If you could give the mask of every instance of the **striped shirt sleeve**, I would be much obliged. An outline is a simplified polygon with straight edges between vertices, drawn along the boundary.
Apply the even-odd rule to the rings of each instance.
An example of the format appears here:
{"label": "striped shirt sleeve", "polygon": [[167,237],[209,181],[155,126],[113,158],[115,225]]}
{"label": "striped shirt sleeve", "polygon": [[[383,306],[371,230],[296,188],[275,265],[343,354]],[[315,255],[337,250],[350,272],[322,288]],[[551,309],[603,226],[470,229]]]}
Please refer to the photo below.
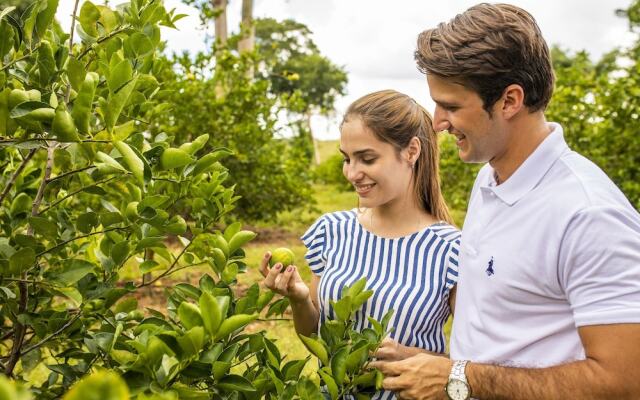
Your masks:
{"label": "striped shirt sleeve", "polygon": [[459,270],[459,259],[460,237],[458,233],[458,236],[455,240],[451,241],[447,257],[446,287],[449,291],[453,286],[455,286],[458,280]]}
{"label": "striped shirt sleeve", "polygon": [[326,226],[327,224],[325,216],[322,216],[312,225],[309,228],[301,238],[302,242],[306,246],[308,250],[304,257],[306,259],[312,272],[317,275],[322,275],[325,268],[326,262],[325,245],[326,247],[327,230]]}

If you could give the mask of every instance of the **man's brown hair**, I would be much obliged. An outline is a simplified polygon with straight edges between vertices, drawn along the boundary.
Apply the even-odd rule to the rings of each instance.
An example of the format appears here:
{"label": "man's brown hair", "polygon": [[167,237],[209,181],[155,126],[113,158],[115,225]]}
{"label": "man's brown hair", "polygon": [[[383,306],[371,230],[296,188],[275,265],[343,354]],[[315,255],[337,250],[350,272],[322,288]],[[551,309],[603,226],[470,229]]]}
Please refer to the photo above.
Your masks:
{"label": "man's brown hair", "polygon": [[490,109],[502,95],[506,87],[512,84],[518,84],[523,88],[525,97],[524,102],[530,112],[545,110],[553,92],[554,76],[548,47],[534,18],[526,11],[510,4],[492,4],[482,3],[470,8],[447,23],[442,23],[436,28],[423,31],[418,38],[415,58],[421,72],[455,80],[478,93],[483,102],[484,109],[490,113]]}

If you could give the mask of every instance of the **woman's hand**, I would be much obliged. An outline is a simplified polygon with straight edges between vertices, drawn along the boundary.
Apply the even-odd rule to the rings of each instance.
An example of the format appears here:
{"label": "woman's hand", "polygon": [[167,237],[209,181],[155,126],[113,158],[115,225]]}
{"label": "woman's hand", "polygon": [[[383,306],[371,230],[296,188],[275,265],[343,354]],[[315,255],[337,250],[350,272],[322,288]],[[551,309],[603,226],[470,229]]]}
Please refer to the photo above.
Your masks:
{"label": "woman's hand", "polygon": [[309,298],[310,291],[308,287],[301,278],[298,272],[297,267],[293,265],[289,266],[282,273],[283,265],[280,263],[275,264],[273,268],[269,268],[268,263],[271,255],[268,251],[260,262],[260,271],[265,278],[262,283],[266,287],[277,293],[287,297],[293,302],[303,302]]}
{"label": "woman's hand", "polygon": [[386,361],[400,361],[418,354],[425,353],[431,353],[426,350],[414,347],[405,346],[389,338],[385,338],[376,352],[374,356],[375,356],[377,360]]}

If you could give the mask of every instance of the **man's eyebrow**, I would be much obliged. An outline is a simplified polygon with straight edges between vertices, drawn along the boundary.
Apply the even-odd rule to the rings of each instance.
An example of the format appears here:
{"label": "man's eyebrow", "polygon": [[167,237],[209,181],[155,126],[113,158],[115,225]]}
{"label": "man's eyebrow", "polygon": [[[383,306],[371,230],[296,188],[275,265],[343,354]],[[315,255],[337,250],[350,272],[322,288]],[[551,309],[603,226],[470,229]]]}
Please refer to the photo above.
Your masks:
{"label": "man's eyebrow", "polygon": [[460,106],[456,103],[448,101],[432,99],[437,105],[444,107],[457,107]]}

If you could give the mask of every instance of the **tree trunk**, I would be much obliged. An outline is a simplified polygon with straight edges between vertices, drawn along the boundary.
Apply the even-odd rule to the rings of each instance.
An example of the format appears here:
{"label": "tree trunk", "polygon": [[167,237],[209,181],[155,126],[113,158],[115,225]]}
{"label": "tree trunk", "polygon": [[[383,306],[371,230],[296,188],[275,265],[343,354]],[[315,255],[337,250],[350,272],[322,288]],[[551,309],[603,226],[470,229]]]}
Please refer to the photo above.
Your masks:
{"label": "tree trunk", "polygon": [[[241,53],[248,52],[252,52],[254,48],[255,38],[255,28],[253,22],[253,0],[242,0],[242,8],[241,35],[242,37],[238,44],[238,51]],[[246,77],[251,80],[254,76],[254,70],[252,65],[247,70]]]}
{"label": "tree trunk", "polygon": [[216,41],[219,41],[220,44],[226,44],[228,35],[227,26],[227,20],[226,13],[228,1],[226,0],[212,0],[213,7],[215,12],[221,12],[215,19],[215,33]]}
{"label": "tree trunk", "polygon": [[316,139],[314,138],[311,125],[311,119],[312,115],[311,111],[307,111],[305,115],[306,115],[306,119],[307,127],[309,134],[311,140],[313,144],[314,159],[315,165],[319,165],[321,161],[320,158],[320,154],[318,144]]}

